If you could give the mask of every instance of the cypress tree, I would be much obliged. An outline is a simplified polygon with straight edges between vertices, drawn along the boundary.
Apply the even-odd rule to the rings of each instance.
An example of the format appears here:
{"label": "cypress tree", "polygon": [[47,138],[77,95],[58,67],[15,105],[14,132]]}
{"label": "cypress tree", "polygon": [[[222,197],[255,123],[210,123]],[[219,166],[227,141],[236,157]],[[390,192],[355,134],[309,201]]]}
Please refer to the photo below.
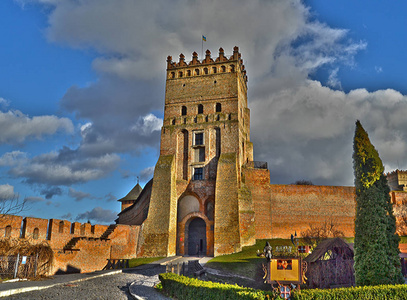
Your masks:
{"label": "cypress tree", "polygon": [[398,246],[399,238],[395,233],[395,219],[392,211],[392,207],[387,180],[383,173],[384,169],[382,162],[377,151],[371,143],[367,133],[363,128],[359,121],[357,120],[354,141],[354,148],[353,159],[355,179],[356,199],[355,240],[355,277],[357,285],[372,285],[401,283],[402,277],[398,252],[399,254]]}

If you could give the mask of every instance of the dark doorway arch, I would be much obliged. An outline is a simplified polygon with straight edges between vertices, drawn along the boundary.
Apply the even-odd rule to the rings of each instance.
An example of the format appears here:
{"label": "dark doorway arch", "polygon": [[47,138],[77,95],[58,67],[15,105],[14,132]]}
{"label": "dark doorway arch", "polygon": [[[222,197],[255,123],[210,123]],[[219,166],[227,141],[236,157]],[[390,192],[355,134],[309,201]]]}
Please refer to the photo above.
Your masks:
{"label": "dark doorway arch", "polygon": [[207,244],[206,237],[206,225],[205,221],[201,218],[194,218],[190,223],[187,228],[188,228],[188,255],[191,256],[206,255],[206,248]]}

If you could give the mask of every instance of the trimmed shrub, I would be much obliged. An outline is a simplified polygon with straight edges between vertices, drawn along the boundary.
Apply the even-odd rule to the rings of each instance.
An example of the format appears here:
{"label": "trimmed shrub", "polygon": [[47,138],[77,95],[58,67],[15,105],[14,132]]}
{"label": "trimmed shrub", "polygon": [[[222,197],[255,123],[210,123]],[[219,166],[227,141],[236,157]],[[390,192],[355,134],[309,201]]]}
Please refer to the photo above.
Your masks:
{"label": "trimmed shrub", "polygon": [[217,300],[232,299],[282,299],[269,291],[263,291],[250,288],[241,287],[237,285],[215,283],[210,281],[203,281],[193,278],[177,275],[173,273],[166,273],[158,275],[161,282],[163,291],[173,297],[175,297],[180,300],[199,299]]}
{"label": "trimmed shrub", "polygon": [[292,294],[291,299],[296,300],[312,300],[316,299],[321,300],[357,300],[361,299],[366,300],[375,300],[379,299],[384,300],[384,299],[388,300],[392,299],[403,300],[407,300],[407,285],[379,285],[377,286],[372,286],[356,287],[346,288],[330,289],[322,290],[318,289],[308,290],[296,291]]}

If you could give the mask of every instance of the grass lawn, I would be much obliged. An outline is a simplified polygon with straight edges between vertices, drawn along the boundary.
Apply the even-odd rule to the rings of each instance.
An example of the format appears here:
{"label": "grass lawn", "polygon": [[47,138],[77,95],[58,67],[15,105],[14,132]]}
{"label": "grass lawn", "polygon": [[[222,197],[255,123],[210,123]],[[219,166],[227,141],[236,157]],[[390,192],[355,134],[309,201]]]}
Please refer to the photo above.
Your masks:
{"label": "grass lawn", "polygon": [[261,264],[266,261],[264,257],[257,257],[257,250],[263,253],[263,249],[267,241],[269,242],[273,249],[277,246],[292,246],[291,240],[287,239],[269,239],[271,240],[257,240],[255,245],[243,247],[242,251],[234,254],[219,256],[212,259],[206,264],[207,267],[237,274],[247,277],[252,278],[256,278],[257,273],[260,271],[261,274]]}
{"label": "grass lawn", "polygon": [[151,258],[134,258],[129,260],[129,267],[131,268],[146,264],[151,263],[158,260],[162,259],[164,257],[155,257]]}

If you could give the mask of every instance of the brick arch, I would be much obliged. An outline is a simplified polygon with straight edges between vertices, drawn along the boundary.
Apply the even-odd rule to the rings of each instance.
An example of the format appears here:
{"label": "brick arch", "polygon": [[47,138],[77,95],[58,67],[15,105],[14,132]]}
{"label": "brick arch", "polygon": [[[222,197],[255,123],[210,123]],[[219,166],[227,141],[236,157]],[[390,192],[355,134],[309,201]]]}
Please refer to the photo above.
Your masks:
{"label": "brick arch", "polygon": [[203,212],[191,212],[184,217],[178,224],[177,229],[178,229],[177,240],[177,255],[189,255],[188,250],[188,241],[189,243],[188,229],[190,224],[193,220],[198,218],[202,219],[205,223],[206,229],[206,255],[209,256],[213,255],[213,231],[211,227],[213,226],[213,221],[210,221],[207,217]]}

